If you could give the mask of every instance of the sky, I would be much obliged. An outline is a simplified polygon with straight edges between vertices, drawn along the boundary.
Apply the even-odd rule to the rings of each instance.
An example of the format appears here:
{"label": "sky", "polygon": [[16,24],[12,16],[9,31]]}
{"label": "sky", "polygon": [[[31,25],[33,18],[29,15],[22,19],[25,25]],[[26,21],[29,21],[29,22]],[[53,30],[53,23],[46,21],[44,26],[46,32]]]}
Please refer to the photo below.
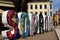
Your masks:
{"label": "sky", "polygon": [[60,0],[51,0],[53,3],[53,13],[56,14],[54,13],[60,9]]}

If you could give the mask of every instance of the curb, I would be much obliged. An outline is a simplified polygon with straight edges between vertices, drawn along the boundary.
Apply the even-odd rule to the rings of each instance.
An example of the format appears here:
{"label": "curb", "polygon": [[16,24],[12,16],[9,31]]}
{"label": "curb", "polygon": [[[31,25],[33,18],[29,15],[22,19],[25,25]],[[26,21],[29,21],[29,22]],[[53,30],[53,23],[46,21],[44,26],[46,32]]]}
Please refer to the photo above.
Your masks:
{"label": "curb", "polygon": [[55,32],[58,38],[58,40],[60,40],[60,29],[56,28],[55,27]]}

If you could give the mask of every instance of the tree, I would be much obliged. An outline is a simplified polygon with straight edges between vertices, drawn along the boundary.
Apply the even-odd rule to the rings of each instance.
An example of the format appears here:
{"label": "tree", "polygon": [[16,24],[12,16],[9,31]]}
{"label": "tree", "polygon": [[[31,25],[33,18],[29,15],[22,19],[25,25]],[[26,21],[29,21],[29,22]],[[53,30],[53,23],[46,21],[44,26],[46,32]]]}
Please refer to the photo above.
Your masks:
{"label": "tree", "polygon": [[15,4],[15,10],[18,12],[22,12],[20,11],[26,12],[27,10],[27,3],[32,0],[13,0],[14,6]]}

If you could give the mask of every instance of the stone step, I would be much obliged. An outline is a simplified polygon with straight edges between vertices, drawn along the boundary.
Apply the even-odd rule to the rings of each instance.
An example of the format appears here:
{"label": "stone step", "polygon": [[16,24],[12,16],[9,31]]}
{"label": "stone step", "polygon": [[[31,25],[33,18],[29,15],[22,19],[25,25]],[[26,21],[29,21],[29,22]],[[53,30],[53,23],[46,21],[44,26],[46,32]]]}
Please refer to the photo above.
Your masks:
{"label": "stone step", "polygon": [[59,40],[60,40],[60,29],[59,28],[55,28],[55,30]]}

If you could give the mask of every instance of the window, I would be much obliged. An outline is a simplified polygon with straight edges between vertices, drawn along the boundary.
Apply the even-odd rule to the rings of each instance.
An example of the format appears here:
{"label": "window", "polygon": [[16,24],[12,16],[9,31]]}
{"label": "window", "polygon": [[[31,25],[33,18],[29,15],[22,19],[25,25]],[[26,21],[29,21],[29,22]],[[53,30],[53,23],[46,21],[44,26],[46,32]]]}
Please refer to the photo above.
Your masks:
{"label": "window", "polygon": [[44,8],[47,9],[47,5],[44,5]]}
{"label": "window", "polygon": [[37,5],[35,5],[35,9],[37,9]]}
{"label": "window", "polygon": [[39,13],[42,14],[42,12]]}
{"label": "window", "polygon": [[40,9],[42,9],[42,5],[40,5]]}
{"label": "window", "polygon": [[47,15],[47,12],[45,12],[45,15]]}
{"label": "window", "polygon": [[32,13],[34,12],[29,12]]}
{"label": "window", "polygon": [[50,16],[52,16],[52,12],[50,12]]}
{"label": "window", "polygon": [[37,14],[37,12],[34,13]]}
{"label": "window", "polygon": [[33,6],[31,4],[31,9],[33,9]]}
{"label": "window", "polygon": [[50,9],[52,9],[52,5],[50,3]]}

